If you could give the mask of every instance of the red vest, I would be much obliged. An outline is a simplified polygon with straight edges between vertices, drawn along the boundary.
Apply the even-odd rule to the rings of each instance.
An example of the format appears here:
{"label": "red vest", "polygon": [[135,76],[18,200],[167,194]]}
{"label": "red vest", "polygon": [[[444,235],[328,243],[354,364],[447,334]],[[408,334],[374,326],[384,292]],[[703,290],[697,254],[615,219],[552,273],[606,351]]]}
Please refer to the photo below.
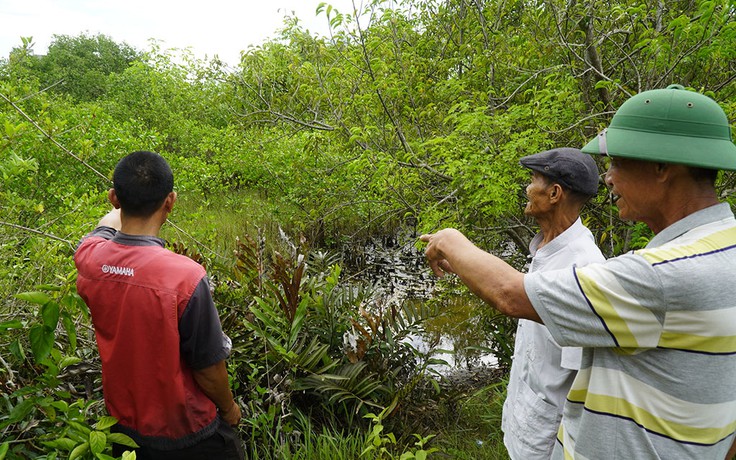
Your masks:
{"label": "red vest", "polygon": [[177,447],[191,445],[212,433],[217,426],[215,405],[202,391],[194,380],[191,370],[180,355],[179,320],[195,288],[205,275],[205,270],[196,262],[158,246],[134,246],[124,245],[91,235],[81,243],[74,257],[78,272],[77,286],[78,292],[90,309],[102,364],[102,379],[105,402],[110,415],[116,417],[122,427],[134,430],[133,437],[143,440],[147,444],[165,448],[169,440],[178,440]]}

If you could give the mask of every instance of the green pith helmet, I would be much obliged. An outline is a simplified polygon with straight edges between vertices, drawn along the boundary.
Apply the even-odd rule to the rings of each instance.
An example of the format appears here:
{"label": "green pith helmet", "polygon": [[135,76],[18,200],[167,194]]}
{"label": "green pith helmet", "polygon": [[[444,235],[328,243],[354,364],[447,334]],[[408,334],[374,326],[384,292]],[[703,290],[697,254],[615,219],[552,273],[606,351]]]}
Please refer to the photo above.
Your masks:
{"label": "green pith helmet", "polygon": [[614,157],[631,158],[655,162],[674,163],[712,169],[736,170],[736,146],[731,139],[731,132],[727,118],[723,110],[715,101],[702,94],[686,90],[680,85],[671,85],[664,89],[645,91],[632,97],[622,104],[611,120],[610,126],[584,146],[582,151],[591,154],[604,154]]}

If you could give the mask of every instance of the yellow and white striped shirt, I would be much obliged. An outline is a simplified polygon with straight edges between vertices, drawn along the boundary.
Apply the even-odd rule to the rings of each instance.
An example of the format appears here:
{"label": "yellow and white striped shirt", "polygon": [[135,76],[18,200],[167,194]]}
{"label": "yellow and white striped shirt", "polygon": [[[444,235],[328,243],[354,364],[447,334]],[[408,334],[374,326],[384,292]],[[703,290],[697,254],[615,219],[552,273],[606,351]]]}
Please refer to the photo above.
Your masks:
{"label": "yellow and white striped shirt", "polygon": [[554,455],[554,459],[674,459],[689,458],[722,460],[733,440],[736,429],[736,220],[727,204],[721,204],[694,213],[660,232],[644,249],[581,268],[525,275],[525,289],[536,310],[560,346],[584,346],[582,367],[569,393]]}

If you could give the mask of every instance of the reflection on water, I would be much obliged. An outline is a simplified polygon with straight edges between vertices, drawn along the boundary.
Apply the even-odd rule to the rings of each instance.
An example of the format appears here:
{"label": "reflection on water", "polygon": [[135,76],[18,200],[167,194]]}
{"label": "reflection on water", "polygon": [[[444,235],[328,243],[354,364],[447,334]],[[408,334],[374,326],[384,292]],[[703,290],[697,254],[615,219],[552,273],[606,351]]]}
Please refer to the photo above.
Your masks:
{"label": "reflection on water", "polygon": [[[436,356],[445,360],[448,364],[445,368],[470,368],[482,366],[495,366],[499,363],[491,348],[490,336],[485,325],[484,305],[475,297],[463,289],[458,292],[444,293],[439,297],[432,300],[439,303],[442,314],[425,322],[423,333],[412,338],[412,344],[419,349],[428,352],[434,349],[442,353]],[[409,301],[428,301],[426,300],[414,299]]]}
{"label": "reflection on water", "polygon": [[409,232],[405,232],[396,237],[373,239],[359,246],[344,247],[342,251],[344,262],[349,270],[353,272],[353,277],[373,284],[386,295],[401,300],[408,298],[426,299],[431,297],[435,284],[436,279],[429,269],[425,259],[423,249],[417,247],[418,238]]}
{"label": "reflection on water", "polygon": [[[405,339],[422,354],[430,354],[439,360],[444,360],[447,364],[432,364],[435,369],[443,373],[456,369],[488,366],[497,367],[498,361],[492,350],[497,349],[492,340],[494,333],[499,333],[499,328],[489,322],[489,308],[457,282],[444,281],[438,286],[438,280],[431,272],[426,262],[423,249],[417,248],[415,235],[404,234],[394,239],[374,240],[359,248],[352,248],[344,253],[349,266],[355,270],[353,277],[372,283],[382,299],[380,305],[397,306],[407,303],[417,305],[428,302],[437,305],[441,314],[423,322],[421,330]],[[514,337],[508,337],[512,344]],[[502,327],[500,333],[505,334]]]}
{"label": "reflection on water", "polygon": [[425,337],[421,335],[410,335],[408,341],[411,345],[424,354],[432,352],[438,358],[447,362],[447,364],[433,364],[429,366],[441,373],[446,373],[456,368],[484,366],[496,367],[498,364],[498,359],[489,350],[486,352],[480,352],[477,350],[469,350],[456,346],[455,338],[449,335],[439,335],[439,342],[435,342],[433,337],[431,342]]}

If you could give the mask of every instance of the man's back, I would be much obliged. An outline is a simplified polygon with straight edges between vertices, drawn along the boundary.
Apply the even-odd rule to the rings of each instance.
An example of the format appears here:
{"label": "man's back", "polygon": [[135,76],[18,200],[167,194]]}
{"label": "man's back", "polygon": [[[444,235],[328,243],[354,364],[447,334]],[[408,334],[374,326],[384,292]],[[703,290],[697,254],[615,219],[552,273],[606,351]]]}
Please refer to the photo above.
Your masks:
{"label": "man's back", "polygon": [[[232,394],[225,359],[230,355],[231,341],[223,332],[203,268],[189,259],[167,251],[159,233],[177,201],[173,172],[162,155],[147,151],[135,151],[122,158],[113,170],[113,188],[108,190],[108,199],[113,207],[99,222],[97,228],[85,237],[76,250],[74,260],[78,270],[77,289],[91,311],[102,364],[103,390],[107,409],[119,422],[112,428],[129,436],[138,444],[135,453],[140,459],[204,459],[243,460],[244,454],[240,439],[233,429],[241,420],[241,411]],[[113,442],[113,457],[124,454],[125,447]]]}
{"label": "man's back", "polygon": [[177,439],[201,432],[200,437],[211,434],[216,427],[216,408],[195,383],[190,369],[180,352],[179,321],[205,273],[201,266],[188,258],[173,253],[156,244],[147,244],[147,239],[118,234],[110,239],[91,235],[80,244],[74,259],[79,271],[77,284],[79,292],[90,308],[103,368],[103,386],[108,410],[123,426],[134,430],[143,437]]}

